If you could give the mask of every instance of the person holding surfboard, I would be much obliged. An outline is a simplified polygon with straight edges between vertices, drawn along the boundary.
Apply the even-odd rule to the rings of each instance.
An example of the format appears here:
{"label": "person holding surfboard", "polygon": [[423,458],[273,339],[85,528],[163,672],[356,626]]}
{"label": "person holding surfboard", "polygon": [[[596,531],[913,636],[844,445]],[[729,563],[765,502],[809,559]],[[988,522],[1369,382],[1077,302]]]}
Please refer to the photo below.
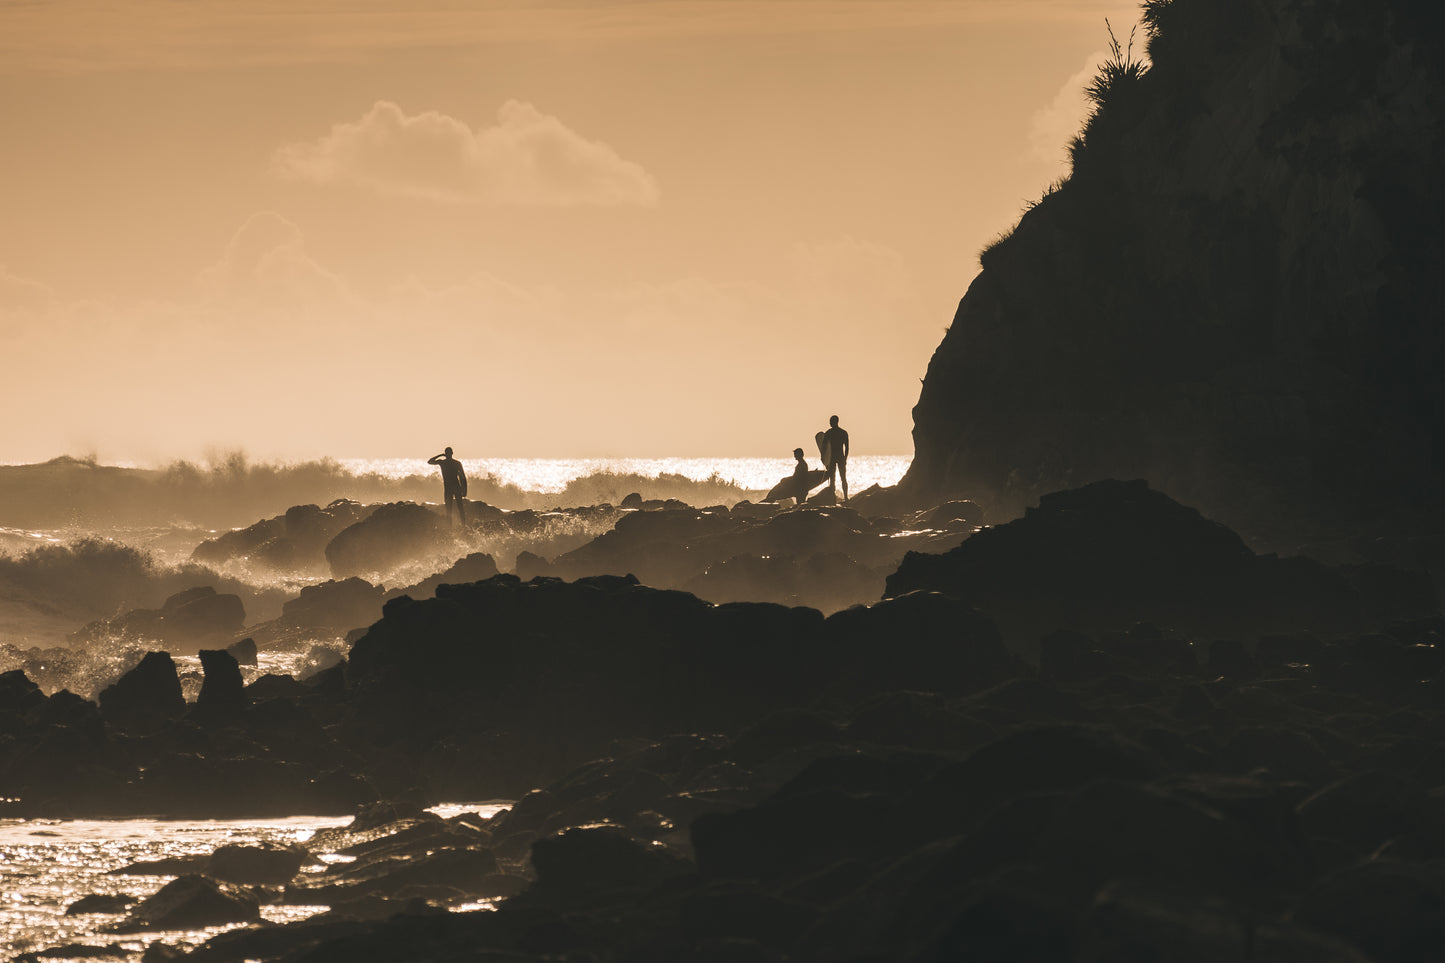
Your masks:
{"label": "person holding surfboard", "polygon": [[848,489],[846,477],[846,462],[849,450],[849,439],[848,432],[839,426],[839,416],[833,414],[830,418],[830,428],[821,435],[820,450],[824,467],[828,473],[830,491],[835,491],[835,471],[842,484],[844,502],[848,501]]}
{"label": "person holding surfboard", "polygon": [[461,462],[452,457],[453,451],[452,447],[446,447],[444,452],[428,459],[428,464],[438,466],[441,472],[444,486],[444,496],[449,520],[455,503],[461,524],[465,526],[465,498],[467,491],[467,480]]}

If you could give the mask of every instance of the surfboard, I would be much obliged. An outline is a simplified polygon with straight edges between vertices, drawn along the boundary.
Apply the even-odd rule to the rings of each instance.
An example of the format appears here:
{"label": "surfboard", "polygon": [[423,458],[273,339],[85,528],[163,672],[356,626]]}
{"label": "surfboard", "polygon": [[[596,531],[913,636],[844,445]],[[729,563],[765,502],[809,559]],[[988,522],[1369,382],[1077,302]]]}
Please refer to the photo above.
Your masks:
{"label": "surfboard", "polygon": [[821,461],[822,460],[824,471],[832,465],[832,455],[825,431],[819,431],[815,436],[815,440],[818,448]]}
{"label": "surfboard", "polygon": [[823,470],[810,470],[805,476],[789,476],[783,479],[769,491],[762,501],[767,503],[789,498],[804,499],[809,491],[827,480],[827,472]]}

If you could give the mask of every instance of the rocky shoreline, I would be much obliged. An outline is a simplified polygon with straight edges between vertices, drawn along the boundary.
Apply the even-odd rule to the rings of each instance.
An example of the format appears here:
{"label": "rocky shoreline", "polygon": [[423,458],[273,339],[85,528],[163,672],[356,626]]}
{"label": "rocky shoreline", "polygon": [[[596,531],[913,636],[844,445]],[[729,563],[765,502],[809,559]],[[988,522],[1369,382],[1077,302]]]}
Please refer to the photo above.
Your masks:
{"label": "rocky shoreline", "polygon": [[[47,697],[18,671],[0,677],[0,780],[15,812],[357,813],[353,824],[288,853],[229,853],[183,868],[160,905],[113,908],[118,928],[141,927],[193,903],[246,923],[262,901],[321,903],[331,910],[298,924],[249,923],[195,949],[198,960],[783,960],[1102,959],[1435,960],[1445,942],[1445,656],[1430,573],[1256,556],[1229,530],[1137,482],[1104,482],[1046,497],[1022,519],[982,530],[947,552],[909,554],[888,578],[886,599],[833,612],[752,601],[715,603],[615,574],[437,583],[432,598],[392,597],[343,662],[302,682],[272,675],[243,686],[232,655],[206,649],[201,697],[180,705],[173,661],[156,653],[93,703],[63,692]],[[800,527],[904,531],[903,525],[841,508],[803,509],[769,519]],[[421,808],[440,799],[517,799],[496,817],[433,818]],[[665,508],[633,516],[670,534],[709,524],[696,509]],[[319,872],[301,871],[325,852],[357,857]],[[495,912],[446,912],[499,898]]]}

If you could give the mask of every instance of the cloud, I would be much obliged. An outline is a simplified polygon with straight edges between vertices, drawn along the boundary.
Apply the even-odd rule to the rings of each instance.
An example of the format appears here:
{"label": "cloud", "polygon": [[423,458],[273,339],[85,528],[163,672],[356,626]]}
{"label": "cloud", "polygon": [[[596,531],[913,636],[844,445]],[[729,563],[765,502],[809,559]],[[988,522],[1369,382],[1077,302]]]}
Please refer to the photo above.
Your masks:
{"label": "cloud", "polygon": [[306,253],[301,229],[282,215],[272,212],[258,212],[250,217],[232,237],[220,259],[200,275],[198,285],[203,296],[210,302],[265,303],[273,305],[313,306],[318,303],[352,300],[344,280],[322,266]]}
{"label": "cloud", "polygon": [[275,152],[271,166],[276,175],[327,185],[350,184],[389,194],[460,203],[561,207],[584,205],[653,205],[658,201],[658,187],[652,175],[601,141],[588,140],[530,104],[510,100],[498,110],[497,125],[474,130],[463,122],[434,110],[408,117],[396,103],[380,100],[359,121],[334,125],[330,133],[314,142],[288,145]]}
{"label": "cloud", "polygon": [[1083,91],[1098,71],[1098,65],[1107,59],[1108,52],[1100,49],[1089,56],[1081,69],[1064,82],[1049,105],[1036,111],[1031,118],[1028,154],[1030,159],[1051,163],[1063,163],[1067,155],[1067,145],[1081,130],[1091,107]]}

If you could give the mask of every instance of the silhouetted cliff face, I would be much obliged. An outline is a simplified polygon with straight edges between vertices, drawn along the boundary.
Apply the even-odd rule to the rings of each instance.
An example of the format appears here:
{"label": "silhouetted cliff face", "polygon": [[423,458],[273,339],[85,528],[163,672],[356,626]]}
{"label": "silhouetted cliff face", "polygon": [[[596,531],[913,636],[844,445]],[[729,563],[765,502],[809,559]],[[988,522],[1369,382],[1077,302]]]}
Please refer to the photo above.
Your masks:
{"label": "silhouetted cliff face", "polygon": [[1073,175],[1024,214],[1012,235],[990,248],[929,368],[914,415],[915,460],[902,486],[920,499],[962,493],[1014,512],[1045,491],[1107,477],[1138,477],[1232,524],[1249,527],[1290,508],[1293,526],[1327,511],[1374,522],[1438,510],[1445,473],[1445,368],[1442,137],[1445,18],[1439,4],[1418,0],[1149,0],[1143,5],[1152,68],[1104,83],[1098,112],[1075,143]]}

